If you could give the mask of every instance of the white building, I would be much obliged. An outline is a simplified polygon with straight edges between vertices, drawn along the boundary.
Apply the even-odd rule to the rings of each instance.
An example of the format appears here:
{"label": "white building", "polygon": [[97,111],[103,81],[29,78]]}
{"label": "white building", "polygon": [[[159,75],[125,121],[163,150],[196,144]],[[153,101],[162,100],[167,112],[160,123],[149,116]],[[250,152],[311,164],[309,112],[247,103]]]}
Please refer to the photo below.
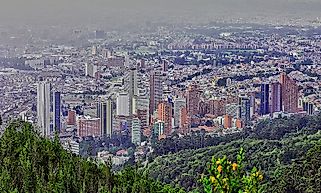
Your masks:
{"label": "white building", "polygon": [[184,98],[176,98],[174,101],[174,127],[179,127],[180,125],[179,121],[180,122],[181,109],[184,107],[186,107],[186,99]]}
{"label": "white building", "polygon": [[116,108],[116,115],[119,116],[129,116],[130,114],[130,99],[129,94],[125,93],[118,93],[117,97]]}
{"label": "white building", "polygon": [[37,120],[40,132],[43,136],[49,136],[50,134],[50,83],[42,82],[41,82],[37,84]]}
{"label": "white building", "polygon": [[131,135],[132,135],[131,139],[133,144],[140,145],[141,141],[141,127],[140,120],[137,118],[133,118],[132,123],[132,128]]}

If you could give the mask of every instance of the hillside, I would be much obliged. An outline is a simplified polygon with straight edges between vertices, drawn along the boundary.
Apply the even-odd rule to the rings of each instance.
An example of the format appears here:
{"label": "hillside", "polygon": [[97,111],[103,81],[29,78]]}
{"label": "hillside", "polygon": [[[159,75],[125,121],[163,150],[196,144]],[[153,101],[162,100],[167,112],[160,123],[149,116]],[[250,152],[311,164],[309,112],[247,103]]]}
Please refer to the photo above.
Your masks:
{"label": "hillside", "polygon": [[[176,153],[169,152],[169,154],[157,157],[147,167],[146,171],[154,178],[166,183],[174,184],[178,184],[188,190],[196,189],[203,189],[198,180],[203,173],[207,173],[207,166],[212,157],[221,157],[225,155],[232,160],[235,158],[241,146],[244,148],[247,160],[245,162],[248,168],[256,167],[261,170],[265,175],[264,179],[265,192],[321,192],[320,182],[321,178],[321,166],[320,162],[316,157],[320,155],[321,135],[320,124],[318,124],[320,116],[296,118],[274,120],[276,122],[261,124],[250,134],[241,134],[243,138],[231,142],[228,138],[220,142],[216,145],[197,149],[184,149]],[[159,144],[164,150],[167,147],[163,144]]]}
{"label": "hillside", "polygon": [[122,192],[143,193],[157,192],[170,193],[185,192],[178,188],[174,188],[151,179],[132,168],[127,168],[118,173],[113,173],[109,164],[96,163],[94,160],[85,160],[64,150],[57,139],[51,141],[40,137],[29,123],[15,122],[8,127],[0,139],[0,188],[1,192],[28,192],[32,193],[49,192],[95,193],[99,192],[103,193],[118,193]]}

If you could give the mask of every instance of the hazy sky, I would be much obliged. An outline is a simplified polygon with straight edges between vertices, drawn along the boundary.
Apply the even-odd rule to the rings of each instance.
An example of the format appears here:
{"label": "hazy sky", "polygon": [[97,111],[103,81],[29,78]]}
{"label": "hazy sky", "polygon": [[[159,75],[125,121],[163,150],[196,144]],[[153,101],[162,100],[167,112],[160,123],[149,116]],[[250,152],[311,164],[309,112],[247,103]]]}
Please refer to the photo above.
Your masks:
{"label": "hazy sky", "polygon": [[132,22],[151,21],[159,19],[164,20],[178,20],[187,21],[191,18],[199,20],[215,20],[215,18],[249,18],[266,16],[269,17],[279,17],[298,18],[302,17],[311,18],[321,17],[321,0],[0,0],[0,24],[15,24],[20,25],[21,23],[30,24],[49,24],[66,23],[71,25],[75,24],[84,24],[117,22],[121,23]]}

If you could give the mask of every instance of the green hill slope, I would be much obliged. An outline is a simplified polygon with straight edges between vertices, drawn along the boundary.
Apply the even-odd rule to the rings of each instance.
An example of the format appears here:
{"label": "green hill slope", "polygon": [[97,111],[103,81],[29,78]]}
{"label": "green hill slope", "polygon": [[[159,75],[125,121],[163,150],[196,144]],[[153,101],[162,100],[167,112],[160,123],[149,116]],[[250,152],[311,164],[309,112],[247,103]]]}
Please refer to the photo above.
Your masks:
{"label": "green hill slope", "polygon": [[135,169],[131,168],[127,168],[116,174],[111,171],[111,167],[107,164],[98,164],[93,160],[87,161],[64,150],[57,139],[53,141],[42,138],[35,132],[30,124],[21,122],[15,122],[9,126],[1,137],[0,142],[0,188],[1,192],[25,192],[36,193],[48,192],[93,193],[101,192],[116,193],[128,192],[133,193],[170,192],[174,193],[179,192],[184,192],[177,188],[173,188],[170,186],[162,184],[140,173]]}
{"label": "green hill slope", "polygon": [[[264,139],[263,135],[256,137],[248,137],[242,140],[238,140],[230,142],[225,142],[218,145],[199,149],[185,150],[157,157],[147,166],[146,171],[154,178],[166,183],[177,184],[189,190],[197,188],[202,189],[198,181],[203,173],[207,173],[207,166],[212,157],[221,157],[225,155],[232,161],[236,156],[241,146],[244,148],[247,160],[245,164],[248,168],[256,167],[262,171],[265,175],[264,180],[266,192],[321,192],[320,184],[321,176],[321,161],[317,160],[317,156],[321,156],[320,152],[321,138],[321,132],[319,129],[319,125],[315,125],[317,119],[313,117],[308,121],[303,123],[301,117],[292,122],[296,127],[299,122],[305,127],[300,127],[291,129],[291,122],[285,122],[281,125],[267,126],[264,128],[261,124],[258,132],[265,133],[285,133],[276,138],[274,135],[269,135]],[[286,127],[287,133],[281,130]],[[277,123],[282,122],[278,119]],[[308,124],[310,127],[305,128]]]}

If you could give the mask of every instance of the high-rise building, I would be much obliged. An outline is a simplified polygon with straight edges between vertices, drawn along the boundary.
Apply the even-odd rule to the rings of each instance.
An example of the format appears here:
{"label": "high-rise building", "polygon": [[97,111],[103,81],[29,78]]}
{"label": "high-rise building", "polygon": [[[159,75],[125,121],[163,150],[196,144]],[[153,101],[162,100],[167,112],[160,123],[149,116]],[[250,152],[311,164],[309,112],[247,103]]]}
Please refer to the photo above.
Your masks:
{"label": "high-rise building", "polygon": [[298,86],[295,81],[296,80],[291,79],[289,76],[284,73],[283,72],[280,76],[280,80],[282,92],[282,111],[290,113],[294,113],[298,112]]}
{"label": "high-rise building", "polygon": [[250,98],[244,96],[240,96],[239,99],[239,117],[246,126],[250,121],[251,120],[250,113]]}
{"label": "high-rise building", "polygon": [[100,117],[100,126],[102,134],[102,136],[111,136],[113,131],[112,129],[113,125],[113,109],[112,100],[110,99],[106,99],[99,101],[97,105],[97,115],[99,119]]}
{"label": "high-rise building", "polygon": [[166,136],[171,134],[172,130],[172,107],[170,103],[166,102],[160,102],[158,106],[158,112],[157,110],[158,116],[158,120],[164,122],[165,126],[165,130],[164,132]]}
{"label": "high-rise building", "polygon": [[271,85],[267,84],[263,84],[261,85],[260,102],[260,113],[261,115],[265,115],[270,113],[269,108],[270,104],[269,106],[269,101],[270,97],[269,96],[269,86]]}
{"label": "high-rise building", "polygon": [[54,119],[53,126],[54,131],[60,133],[61,131],[61,93],[59,92],[54,92],[54,95],[53,100],[54,98],[53,105],[53,115]]}
{"label": "high-rise building", "polygon": [[200,94],[200,91],[198,85],[194,84],[191,84],[188,88],[186,95],[187,95],[187,107],[188,115],[191,117],[197,116],[199,113]]}
{"label": "high-rise building", "polygon": [[272,114],[276,112],[281,112],[282,110],[281,99],[282,93],[281,84],[279,83],[274,83],[270,84],[269,101],[269,112]]}
{"label": "high-rise building", "polygon": [[129,97],[129,110],[130,115],[133,115],[135,112],[135,106],[134,102],[138,95],[138,72],[136,68],[131,68],[128,74],[127,75],[125,83],[125,91],[128,93]]}
{"label": "high-rise building", "polygon": [[50,84],[45,82],[41,82],[37,84],[37,119],[40,132],[43,136],[48,136],[51,134],[50,131]]}
{"label": "high-rise building", "polygon": [[281,85],[278,83],[272,83],[270,84],[262,84],[261,87],[261,94],[260,98],[261,102],[260,107],[260,114],[263,115],[272,114],[276,112],[280,112],[281,110]]}
{"label": "high-rise building", "polygon": [[132,119],[132,127],[131,136],[131,140],[133,144],[140,145],[141,141],[141,126],[139,118],[136,117]]}
{"label": "high-rise building", "polygon": [[100,127],[100,119],[98,118],[80,118],[78,122],[78,127],[77,131],[78,137],[87,137],[89,136],[100,137],[102,133]]}
{"label": "high-rise building", "polygon": [[174,101],[174,127],[179,127],[181,110],[182,108],[186,108],[186,99],[184,98],[176,98]]}
{"label": "high-rise building", "polygon": [[119,116],[130,116],[130,98],[129,94],[125,93],[120,93],[117,95],[116,110],[116,115]]}
{"label": "high-rise building", "polygon": [[158,105],[162,100],[163,94],[162,80],[162,76],[161,72],[157,71],[154,71],[150,76],[150,94],[149,111],[150,119],[151,121],[151,116],[153,115],[155,110],[157,109]]}

